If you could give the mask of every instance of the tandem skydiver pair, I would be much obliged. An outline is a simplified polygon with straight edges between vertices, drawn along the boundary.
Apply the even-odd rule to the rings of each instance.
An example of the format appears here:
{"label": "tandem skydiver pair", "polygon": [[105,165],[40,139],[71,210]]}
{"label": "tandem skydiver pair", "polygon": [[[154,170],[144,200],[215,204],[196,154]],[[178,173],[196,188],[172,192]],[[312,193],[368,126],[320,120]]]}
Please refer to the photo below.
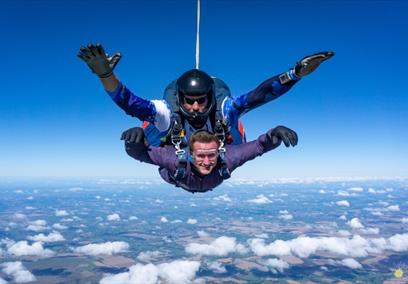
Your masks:
{"label": "tandem skydiver pair", "polygon": [[283,126],[277,126],[255,140],[247,143],[243,126],[239,119],[244,114],[253,109],[277,98],[289,91],[301,78],[311,73],[324,61],[334,56],[334,52],[321,52],[305,57],[288,71],[266,80],[253,90],[237,97],[232,97],[228,87],[222,80],[210,76],[202,70],[194,69],[188,71],[169,84],[165,90],[163,99],[147,100],[133,94],[116,76],[113,71],[121,58],[120,52],[110,56],[106,54],[101,44],[90,44],[86,47],[81,47],[78,56],[87,63],[93,73],[99,76],[103,86],[114,102],[128,114],[143,121],[143,128],[131,128],[122,134],[128,154],[138,160],[158,165],[160,174],[164,180],[192,192],[202,192],[212,189],[230,177],[230,173],[245,162],[279,146],[283,140],[286,146],[296,146],[298,138],[294,131]]}

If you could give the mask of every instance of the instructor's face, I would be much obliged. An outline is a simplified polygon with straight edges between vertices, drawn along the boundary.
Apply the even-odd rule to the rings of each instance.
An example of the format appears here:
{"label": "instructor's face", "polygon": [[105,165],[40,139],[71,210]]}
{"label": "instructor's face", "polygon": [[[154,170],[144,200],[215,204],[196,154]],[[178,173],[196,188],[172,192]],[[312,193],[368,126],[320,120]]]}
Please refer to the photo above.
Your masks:
{"label": "instructor's face", "polygon": [[202,175],[206,175],[210,174],[212,170],[216,167],[217,163],[218,153],[218,146],[216,142],[204,143],[198,142],[194,142],[192,156],[193,154],[193,164],[197,171]]}
{"label": "instructor's face", "polygon": [[183,98],[183,105],[184,109],[190,112],[203,112],[207,108],[208,102],[208,98],[206,94],[202,95],[204,96],[197,97],[185,95]]}

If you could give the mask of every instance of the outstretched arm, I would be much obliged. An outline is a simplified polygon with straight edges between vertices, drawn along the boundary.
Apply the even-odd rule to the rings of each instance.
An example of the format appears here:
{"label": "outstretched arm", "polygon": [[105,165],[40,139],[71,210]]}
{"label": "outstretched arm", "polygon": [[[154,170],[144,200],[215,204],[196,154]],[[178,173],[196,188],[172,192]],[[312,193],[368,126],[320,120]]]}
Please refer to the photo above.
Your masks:
{"label": "outstretched arm", "polygon": [[96,74],[100,79],[102,84],[109,95],[117,105],[125,111],[130,116],[136,117],[142,121],[148,121],[154,124],[159,131],[166,131],[170,126],[170,110],[164,101],[160,100],[146,100],[135,95],[122,84],[113,72],[115,67],[121,58],[121,54],[117,53],[112,56],[106,54],[101,44],[90,44],[86,47],[81,47],[78,56],[81,59],[88,65],[92,72]]}
{"label": "outstretched arm", "polygon": [[298,141],[298,137],[295,131],[283,126],[277,126],[266,133],[260,136],[255,140],[244,144],[236,145],[228,145],[226,148],[226,160],[228,168],[232,171],[234,170],[248,161],[252,160],[257,157],[280,146],[282,141],[286,147],[292,146],[296,146]]}
{"label": "outstretched arm", "polygon": [[268,79],[263,82],[257,87],[253,90],[247,93],[233,99],[232,105],[234,106],[238,114],[238,117],[250,111],[279,97],[289,91],[294,84],[300,80],[300,78],[296,77],[293,72],[287,72],[291,74],[291,80],[284,84],[281,83],[279,79],[280,76],[275,76]]}
{"label": "outstretched arm", "polygon": [[313,72],[324,61],[334,56],[334,52],[329,51],[327,52],[321,52],[307,56],[302,59],[292,68],[289,71],[277,76],[268,79],[263,82],[255,89],[234,99],[232,104],[238,112],[238,117],[249,111],[257,107],[273,100],[284,94],[291,89],[291,87],[303,77]]}
{"label": "outstretched arm", "polygon": [[122,133],[121,140],[125,140],[125,147],[127,154],[137,160],[162,167],[167,169],[170,171],[174,171],[177,160],[174,150],[170,149],[167,147],[160,147],[148,146],[144,134],[143,129],[139,127],[128,129],[128,130]]}

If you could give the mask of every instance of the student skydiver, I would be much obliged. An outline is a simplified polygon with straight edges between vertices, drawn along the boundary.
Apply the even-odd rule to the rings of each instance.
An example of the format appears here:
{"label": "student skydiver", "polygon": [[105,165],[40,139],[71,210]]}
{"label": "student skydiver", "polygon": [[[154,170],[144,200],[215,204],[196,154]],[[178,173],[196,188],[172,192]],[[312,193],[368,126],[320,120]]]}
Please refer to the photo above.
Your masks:
{"label": "student skydiver", "polygon": [[225,179],[221,171],[224,161],[230,173],[248,161],[276,148],[283,142],[286,147],[297,145],[298,139],[296,132],[284,126],[279,126],[270,130],[253,141],[238,145],[226,145],[226,150],[224,160],[220,159],[220,141],[215,135],[203,130],[197,131],[190,136],[189,144],[190,154],[192,158],[187,165],[184,178],[176,180],[175,176],[179,160],[174,150],[174,146],[166,145],[162,147],[148,146],[146,142],[143,129],[139,127],[129,129],[122,134],[121,139],[125,141],[126,152],[132,157],[140,161],[159,166],[159,172],[162,178],[167,182],[175,185],[193,193],[198,192],[205,192],[213,189],[222,183]]}
{"label": "student skydiver", "polygon": [[145,130],[146,138],[153,147],[163,144],[163,138],[175,136],[173,132],[176,123],[187,140],[191,134],[200,129],[205,129],[213,133],[220,129],[215,122],[221,121],[222,127],[220,136],[225,135],[227,144],[238,144],[245,143],[245,137],[239,122],[240,116],[255,108],[279,97],[289,91],[291,87],[303,77],[311,73],[324,61],[334,56],[334,52],[321,52],[305,57],[288,71],[270,78],[263,82],[255,89],[245,94],[235,97],[229,96],[229,89],[221,80],[210,77],[207,73],[196,69],[190,70],[181,75],[178,79],[167,87],[166,92],[170,93],[167,100],[146,100],[135,95],[120,82],[113,72],[115,67],[121,58],[120,52],[110,56],[106,54],[101,44],[90,44],[86,47],[81,47],[77,56],[87,63],[92,72],[98,75],[106,91],[117,105],[123,109],[126,113],[150,124]]}

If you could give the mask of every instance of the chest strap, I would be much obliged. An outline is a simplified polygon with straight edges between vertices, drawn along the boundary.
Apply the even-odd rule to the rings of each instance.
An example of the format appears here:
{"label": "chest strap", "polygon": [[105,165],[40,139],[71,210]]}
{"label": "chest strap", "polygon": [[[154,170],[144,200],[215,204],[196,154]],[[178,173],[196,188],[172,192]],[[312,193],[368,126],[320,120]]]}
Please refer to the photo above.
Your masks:
{"label": "chest strap", "polygon": [[215,123],[214,132],[215,136],[217,137],[220,142],[220,145],[218,149],[219,152],[218,163],[220,163],[220,167],[219,172],[220,176],[224,179],[228,179],[231,175],[230,170],[229,170],[225,161],[225,154],[226,150],[224,146],[226,137],[225,130],[226,125],[219,119],[217,119]]}

